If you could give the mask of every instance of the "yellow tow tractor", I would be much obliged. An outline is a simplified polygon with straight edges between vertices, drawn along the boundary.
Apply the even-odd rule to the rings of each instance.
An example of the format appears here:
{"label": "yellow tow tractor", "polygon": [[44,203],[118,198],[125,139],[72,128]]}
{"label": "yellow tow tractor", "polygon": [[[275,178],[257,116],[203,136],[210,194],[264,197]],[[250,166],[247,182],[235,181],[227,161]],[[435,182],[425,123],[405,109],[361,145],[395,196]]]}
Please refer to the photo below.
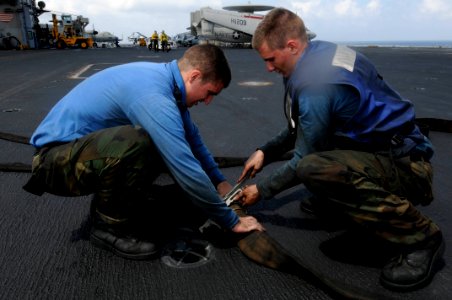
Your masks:
{"label": "yellow tow tractor", "polygon": [[[85,49],[93,47],[94,42],[93,38],[84,36],[85,32],[85,27],[89,24],[89,19],[78,15],[74,21],[71,15],[67,15],[65,14],[61,15],[61,20],[58,20],[56,14],[52,14],[52,18],[53,26],[52,33],[54,40],[55,45],[57,49],[63,49],[68,47],[73,48],[78,48]],[[61,23],[63,30],[61,34],[58,28]]]}
{"label": "yellow tow tractor", "polygon": [[140,47],[146,47],[146,39],[145,37],[141,37],[139,38],[138,39],[138,43]]}

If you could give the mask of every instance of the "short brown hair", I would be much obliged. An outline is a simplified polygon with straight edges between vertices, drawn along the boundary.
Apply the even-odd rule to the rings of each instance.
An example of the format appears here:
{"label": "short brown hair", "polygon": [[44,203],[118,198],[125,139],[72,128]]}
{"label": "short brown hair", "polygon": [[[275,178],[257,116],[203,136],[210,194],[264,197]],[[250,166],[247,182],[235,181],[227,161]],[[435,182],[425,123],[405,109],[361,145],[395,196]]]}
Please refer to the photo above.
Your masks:
{"label": "short brown hair", "polygon": [[260,48],[265,41],[271,49],[280,49],[285,47],[287,40],[292,39],[298,39],[305,43],[307,42],[307,35],[305,25],[301,18],[289,10],[282,8],[275,8],[269,12],[259,24],[256,29],[252,39],[252,45],[254,49]]}
{"label": "short brown hair", "polygon": [[195,68],[199,70],[202,74],[202,81],[205,82],[215,82],[213,83],[221,82],[224,88],[228,87],[231,80],[231,71],[227,60],[222,50],[216,46],[208,44],[204,44],[202,45],[196,45],[189,48],[184,54],[182,58],[178,60],[178,65],[182,72],[184,71]]}

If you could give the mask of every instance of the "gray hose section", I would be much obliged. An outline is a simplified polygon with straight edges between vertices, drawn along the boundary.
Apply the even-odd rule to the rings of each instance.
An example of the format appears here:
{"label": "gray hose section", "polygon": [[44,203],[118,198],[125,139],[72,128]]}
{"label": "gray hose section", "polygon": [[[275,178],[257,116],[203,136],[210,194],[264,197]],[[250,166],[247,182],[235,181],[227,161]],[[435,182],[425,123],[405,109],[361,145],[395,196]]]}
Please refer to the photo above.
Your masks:
{"label": "gray hose section", "polygon": [[[433,118],[417,118],[416,123],[427,137],[430,131],[435,131],[439,132],[452,133],[452,120]],[[247,159],[244,157],[222,157],[216,156],[214,158],[220,168],[225,168],[243,166]],[[23,172],[27,173],[31,172],[31,165],[15,162],[10,163],[0,163],[0,172]],[[10,133],[0,132],[0,139],[16,143],[29,145],[29,137],[22,136]],[[288,152],[282,156],[279,160],[288,160],[292,158],[292,153]]]}

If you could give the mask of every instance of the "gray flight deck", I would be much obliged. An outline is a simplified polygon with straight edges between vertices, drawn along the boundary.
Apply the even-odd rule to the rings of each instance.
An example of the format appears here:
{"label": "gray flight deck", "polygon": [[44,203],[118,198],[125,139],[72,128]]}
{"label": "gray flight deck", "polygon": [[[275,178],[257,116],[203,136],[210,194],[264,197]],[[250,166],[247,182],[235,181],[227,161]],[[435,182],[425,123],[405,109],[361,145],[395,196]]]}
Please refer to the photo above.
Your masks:
{"label": "gray flight deck", "polygon": [[[88,220],[90,197],[66,198],[46,194],[38,197],[21,190],[30,173],[0,171],[0,299],[335,299],[342,296],[306,274],[291,274],[261,266],[251,261],[233,244],[212,243],[212,259],[203,265],[184,268],[171,267],[159,258],[148,261],[136,261],[126,260],[91,245],[88,239],[89,224]],[[358,233],[337,228],[299,210],[299,201],[309,196],[302,184],[248,210],[263,222],[269,235],[300,261],[349,291],[345,296],[368,299],[452,299],[452,179],[452,134],[432,130],[429,135],[437,149],[433,160],[435,200],[431,205],[420,209],[438,223],[442,229],[446,242],[444,264],[429,286],[414,292],[402,293],[388,291],[379,285],[378,278],[383,259],[377,255],[384,252]],[[84,78],[107,67],[134,61],[162,62],[179,58],[185,49],[180,48],[167,53],[156,53],[136,47],[128,48],[70,50],[0,51],[0,132],[28,136],[57,101]],[[231,85],[208,106],[201,104],[191,109],[191,114],[198,125],[205,142],[215,157],[246,157],[285,126],[282,100],[283,88],[281,76],[266,71],[264,64],[252,49],[225,49],[233,74]],[[357,49],[372,59],[385,79],[403,95],[414,102],[418,117],[452,120],[452,48],[390,48],[364,47]],[[29,164],[33,153],[32,146],[0,139],[0,164],[18,163]],[[221,169],[232,183],[241,172],[240,166]],[[176,206],[159,211],[160,216],[174,217]],[[282,163],[269,165],[259,176],[263,176]],[[168,192],[168,203],[175,201]]]}

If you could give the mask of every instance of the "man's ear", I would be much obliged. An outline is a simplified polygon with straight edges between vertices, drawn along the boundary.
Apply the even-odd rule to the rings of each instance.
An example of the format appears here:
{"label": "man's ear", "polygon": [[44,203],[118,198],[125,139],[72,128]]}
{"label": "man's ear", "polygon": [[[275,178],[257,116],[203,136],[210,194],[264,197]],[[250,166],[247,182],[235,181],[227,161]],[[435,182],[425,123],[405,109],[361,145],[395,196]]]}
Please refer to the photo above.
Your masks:
{"label": "man's ear", "polygon": [[297,54],[301,49],[301,45],[299,41],[295,39],[289,39],[286,44],[287,48],[289,48],[290,52],[293,54]]}
{"label": "man's ear", "polygon": [[201,73],[198,69],[194,69],[190,71],[189,78],[189,82],[191,83],[195,81],[196,79],[201,78]]}

